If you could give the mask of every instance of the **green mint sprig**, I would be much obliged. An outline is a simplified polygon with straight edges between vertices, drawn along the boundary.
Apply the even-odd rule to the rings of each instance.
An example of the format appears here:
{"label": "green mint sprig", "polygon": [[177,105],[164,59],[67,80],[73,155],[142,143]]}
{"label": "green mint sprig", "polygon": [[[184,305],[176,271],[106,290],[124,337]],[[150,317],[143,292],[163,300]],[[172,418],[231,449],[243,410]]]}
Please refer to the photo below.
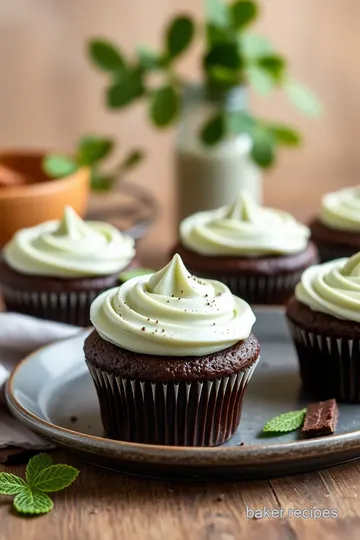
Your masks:
{"label": "green mint sprig", "polygon": [[303,425],[306,413],[306,408],[300,410],[283,413],[267,422],[263,429],[263,432],[268,433],[284,433],[293,431],[299,428]]}
{"label": "green mint sprig", "polygon": [[75,152],[72,156],[62,153],[54,152],[47,154],[44,158],[42,165],[44,171],[50,178],[61,178],[72,174],[81,167],[89,167],[91,174],[91,188],[95,191],[105,191],[110,189],[114,184],[118,177],[128,171],[140,162],[143,158],[143,154],[142,150],[138,149],[131,150],[125,157],[107,172],[103,171],[103,161],[110,156],[115,147],[115,143],[112,138],[95,135],[88,135],[81,138],[75,145]]}
{"label": "green mint sprig", "polygon": [[75,480],[79,474],[79,470],[71,466],[63,464],[53,464],[52,458],[47,453],[40,453],[29,460],[25,475],[27,481],[11,473],[0,473],[0,494],[5,495],[15,495],[13,502],[14,507],[19,513],[36,515],[46,513],[52,510],[54,505],[52,500],[46,493],[59,491],[71,485]]}

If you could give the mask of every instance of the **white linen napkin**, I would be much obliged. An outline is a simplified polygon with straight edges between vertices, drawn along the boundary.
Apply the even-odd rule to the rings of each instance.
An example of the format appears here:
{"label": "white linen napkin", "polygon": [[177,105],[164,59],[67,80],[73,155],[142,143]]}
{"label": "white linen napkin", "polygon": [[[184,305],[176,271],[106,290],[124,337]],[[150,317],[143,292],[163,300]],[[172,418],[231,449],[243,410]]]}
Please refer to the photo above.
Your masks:
{"label": "white linen napkin", "polygon": [[27,450],[38,450],[52,447],[49,443],[34,434],[19,422],[12,417],[6,408],[4,397],[4,389],[7,378],[20,360],[38,348],[52,342],[72,336],[81,331],[79,327],[38,319],[28,316],[15,313],[1,312],[0,317],[0,400],[3,404],[0,408],[0,450],[10,446]]}

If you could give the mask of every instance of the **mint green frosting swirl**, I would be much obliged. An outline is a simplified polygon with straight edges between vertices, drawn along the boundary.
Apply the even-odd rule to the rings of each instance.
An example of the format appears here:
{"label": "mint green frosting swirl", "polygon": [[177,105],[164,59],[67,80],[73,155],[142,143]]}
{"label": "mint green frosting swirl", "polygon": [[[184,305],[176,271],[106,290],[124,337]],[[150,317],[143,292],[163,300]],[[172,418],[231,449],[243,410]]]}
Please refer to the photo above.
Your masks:
{"label": "mint green frosting swirl", "polygon": [[298,300],[309,307],[313,310],[342,319],[350,321],[360,322],[360,252],[348,259],[346,258],[339,259],[323,264],[313,266],[304,271],[300,283],[296,286],[295,295]]}
{"label": "mint green frosting swirl", "polygon": [[248,338],[256,318],[249,305],[243,300],[233,295],[225,285],[217,281],[199,279],[191,276],[181,260],[180,256],[176,254],[168,265],[156,273],[133,278],[116,288],[111,289],[98,296],[91,305],[90,318],[97,331],[103,339],[133,352],[164,356],[200,356],[226,349],[237,342]]}
{"label": "mint green frosting swirl", "polygon": [[234,204],[214,210],[199,212],[187,217],[180,225],[180,237],[183,245],[194,252],[207,256],[230,256],[253,257],[264,256],[274,254],[288,254],[300,252],[306,248],[310,232],[308,228],[295,220],[290,214],[277,209],[260,207],[247,192],[241,192]]}
{"label": "mint green frosting swirl", "polygon": [[342,230],[352,232],[360,232],[360,186],[355,186],[357,187],[348,188],[335,192],[326,194],[322,199],[322,204],[320,216],[320,221],[332,229]]}
{"label": "mint green frosting swirl", "polygon": [[116,274],[128,266],[134,255],[134,241],[130,236],[123,234],[110,224],[103,222],[90,221],[84,222],[71,207],[65,207],[62,220],[45,222],[34,227],[19,230],[4,248],[4,256],[7,263],[10,267],[21,273],[31,275],[65,278],[88,277]]}

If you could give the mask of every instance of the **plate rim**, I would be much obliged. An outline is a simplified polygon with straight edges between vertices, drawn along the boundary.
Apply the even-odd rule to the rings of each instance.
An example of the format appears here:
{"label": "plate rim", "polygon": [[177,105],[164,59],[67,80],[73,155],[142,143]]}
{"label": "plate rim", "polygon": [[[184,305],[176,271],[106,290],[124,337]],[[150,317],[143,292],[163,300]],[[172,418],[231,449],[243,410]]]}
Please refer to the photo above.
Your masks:
{"label": "plate rim", "polygon": [[277,463],[286,457],[287,463],[314,458],[320,452],[326,449],[327,457],[358,449],[360,458],[360,429],[330,436],[292,441],[240,446],[195,447],[185,446],[158,445],[115,440],[79,432],[49,422],[30,411],[18,401],[15,395],[14,384],[17,374],[25,364],[31,362],[40,352],[64,343],[78,340],[89,332],[89,328],[78,334],[38,348],[21,360],[11,374],[6,384],[5,391],[6,400],[13,415],[40,436],[57,444],[96,454],[101,450],[107,455],[127,461],[137,461],[145,456],[147,462],[182,465],[189,465],[189,459],[192,466],[204,467],[221,466],[254,466],[260,463],[269,465]]}

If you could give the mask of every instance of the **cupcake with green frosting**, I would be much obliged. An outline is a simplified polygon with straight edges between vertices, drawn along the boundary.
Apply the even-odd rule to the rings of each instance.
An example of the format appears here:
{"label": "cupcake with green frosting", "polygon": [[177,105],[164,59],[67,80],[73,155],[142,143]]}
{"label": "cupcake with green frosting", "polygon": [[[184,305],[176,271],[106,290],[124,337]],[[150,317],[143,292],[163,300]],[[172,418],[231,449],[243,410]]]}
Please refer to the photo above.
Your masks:
{"label": "cupcake with green frosting", "polygon": [[121,440],[157,444],[200,446],[213,446],[225,442],[238,428],[245,389],[259,360],[259,344],[252,333],[255,317],[249,305],[243,300],[237,297],[221,282],[199,279],[190,275],[178,254],[167,266],[155,273],[130,279],[119,287],[113,288],[97,297],[92,304],[90,314],[95,329],[87,338],[84,346],[85,358],[98,394],[105,433],[107,437]]}
{"label": "cupcake with green frosting", "polygon": [[314,266],[305,271],[287,307],[287,316],[299,359],[301,376],[305,390],[319,399],[335,398],[340,401],[360,403],[360,252],[350,258],[344,258]]}
{"label": "cupcake with green frosting", "polygon": [[241,192],[234,204],[214,210],[195,213],[182,221],[180,225],[180,239],[173,251],[180,254],[191,273],[222,281],[237,295],[254,304],[284,304],[293,292],[302,272],[317,260],[317,252],[315,246],[309,241],[310,231],[307,227],[297,221],[289,214],[283,211],[259,206],[247,192]]}
{"label": "cupcake with green frosting", "polygon": [[0,289],[7,309],[47,319],[83,326],[90,324],[89,313],[90,304],[98,294],[117,283],[119,273],[129,267],[135,255],[133,238],[123,234],[110,224],[93,221],[82,221],[71,207],[65,207],[63,218],[58,221],[49,221],[33,227],[19,230],[4,248],[0,260]]}
{"label": "cupcake with green frosting", "polygon": [[310,225],[311,233],[313,242],[317,245],[321,261],[324,262],[343,257],[349,257],[356,253],[360,250],[360,186],[357,186],[326,194],[322,199],[321,204],[321,210],[319,216],[312,221]]}

